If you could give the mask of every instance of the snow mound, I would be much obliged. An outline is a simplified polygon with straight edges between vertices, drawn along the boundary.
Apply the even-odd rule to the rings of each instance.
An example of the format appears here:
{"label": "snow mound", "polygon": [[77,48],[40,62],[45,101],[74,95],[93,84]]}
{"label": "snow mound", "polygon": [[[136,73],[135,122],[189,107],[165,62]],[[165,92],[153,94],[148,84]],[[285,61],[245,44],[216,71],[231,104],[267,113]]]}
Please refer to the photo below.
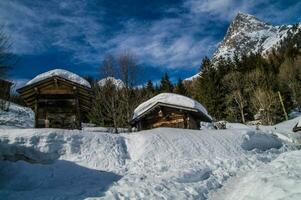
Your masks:
{"label": "snow mound", "polygon": [[275,137],[263,133],[263,134],[258,133],[250,131],[244,136],[244,140],[241,146],[244,149],[249,151],[254,149],[258,149],[264,151],[265,151],[272,148],[280,148],[282,145],[282,143],[280,139],[275,136]]}
{"label": "snow mound", "polygon": [[301,155],[301,150],[284,153],[276,159],[270,163],[253,171],[233,179],[220,191],[214,195],[212,199],[221,200],[241,200],[246,199],[255,200],[269,200],[296,199],[301,199],[301,162],[299,162]]}
{"label": "snow mound", "polygon": [[141,114],[150,109],[158,103],[161,103],[175,105],[183,107],[195,109],[201,112],[206,115],[209,119],[213,119],[212,118],[208,113],[206,109],[198,102],[188,97],[177,94],[171,93],[161,93],[139,105],[134,111],[133,119],[135,119],[141,115]]}
{"label": "snow mound", "polygon": [[91,88],[91,86],[89,82],[83,78],[79,76],[78,75],[73,73],[66,70],[60,69],[55,69],[41,74],[37,76],[28,82],[27,81],[26,85],[30,85],[32,84],[43,80],[54,76],[58,76],[60,77],[76,83],[84,86],[87,87]]}
{"label": "snow mound", "polygon": [[260,130],[265,131],[263,132],[268,132],[272,134],[276,135],[283,140],[290,142],[295,142],[293,143],[301,144],[301,132],[293,132],[292,130],[294,126],[298,123],[301,118],[301,117],[296,117],[296,118],[286,121],[279,123],[273,126],[259,126]]}
{"label": "snow mound", "polygon": [[[272,135],[256,132],[252,133],[248,130],[194,130],[162,128],[127,134],[121,134],[117,135],[105,133],[74,130],[48,129],[0,129],[0,176],[0,198],[19,199],[83,199],[88,198],[99,199],[207,199],[210,192],[219,188],[230,178],[238,173],[252,169],[274,159],[285,150],[277,143]],[[242,147],[247,137],[251,138],[253,147],[246,150]],[[264,134],[265,141],[256,145],[254,138],[263,137]],[[263,145],[267,145],[269,147],[261,150]]]}
{"label": "snow mound", "polygon": [[99,81],[98,80],[98,85],[102,87],[106,85],[109,82],[116,86],[119,89],[126,87],[125,86],[124,82],[120,79],[117,79],[113,77],[108,77],[104,78]]}
{"label": "snow mound", "polygon": [[34,127],[35,114],[34,113],[30,108],[23,107],[19,105],[12,103],[10,103],[9,110],[7,111],[0,110],[0,128],[10,128],[15,127],[22,128],[30,128]]}

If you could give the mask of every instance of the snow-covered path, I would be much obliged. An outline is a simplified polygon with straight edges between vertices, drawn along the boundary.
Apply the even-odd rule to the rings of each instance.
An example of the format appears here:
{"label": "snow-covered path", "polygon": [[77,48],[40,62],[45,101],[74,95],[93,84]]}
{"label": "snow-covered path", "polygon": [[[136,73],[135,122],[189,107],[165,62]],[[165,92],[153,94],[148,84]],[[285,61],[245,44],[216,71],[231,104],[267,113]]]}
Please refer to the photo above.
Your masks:
{"label": "snow-covered path", "polygon": [[[248,171],[269,162],[279,156],[279,154],[286,151],[289,147],[272,135],[260,133],[247,128],[222,130],[188,130],[180,129],[161,128],[152,130],[129,134],[116,135],[105,133],[52,129],[0,129],[0,171],[0,199],[85,199],[89,198],[114,199],[207,199],[209,194],[219,188],[231,177],[237,174]],[[29,161],[10,162],[20,159]]]}

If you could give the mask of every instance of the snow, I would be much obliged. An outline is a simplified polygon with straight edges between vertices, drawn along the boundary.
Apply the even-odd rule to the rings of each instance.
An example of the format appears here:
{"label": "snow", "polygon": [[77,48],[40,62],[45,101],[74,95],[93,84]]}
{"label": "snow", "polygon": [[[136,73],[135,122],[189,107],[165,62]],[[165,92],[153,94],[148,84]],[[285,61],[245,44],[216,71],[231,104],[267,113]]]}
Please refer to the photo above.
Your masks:
{"label": "snow", "polygon": [[104,78],[99,81],[98,80],[98,85],[102,87],[106,85],[109,81],[110,82],[114,85],[119,89],[124,88],[125,86],[124,82],[120,79],[117,79],[113,77],[107,77],[105,78]]}
{"label": "snow", "polygon": [[7,111],[0,110],[0,129],[3,128],[17,128],[15,127],[22,128],[30,128],[34,127],[34,123],[35,117],[34,112],[29,108],[23,107],[19,105],[12,103],[10,103],[9,106],[9,110]]}
{"label": "snow", "polygon": [[293,127],[301,120],[301,116],[300,116],[293,119],[286,121],[280,123],[273,126],[259,126],[259,129],[265,132],[268,132],[272,134],[276,135],[282,139],[290,142],[297,143],[301,144],[301,136],[300,132],[295,133],[295,132],[292,131]]}
{"label": "snow", "polygon": [[208,113],[206,109],[198,102],[188,97],[176,94],[170,93],[161,93],[139,105],[134,111],[133,119],[135,119],[141,115],[141,114],[150,109],[155,105],[158,103],[162,103],[175,105],[188,108],[192,108],[197,110],[201,112],[207,116],[208,118],[212,119],[212,118]]}
{"label": "snow", "polygon": [[286,143],[271,134],[267,134],[249,129],[205,130],[192,130],[165,128],[156,129],[127,134],[114,134],[73,130],[51,129],[0,129],[0,199],[131,199],[207,199],[209,194],[221,187],[234,176],[254,169],[273,160],[280,154],[290,149]]}
{"label": "snow", "polygon": [[[240,12],[234,19],[229,27],[225,36],[223,40],[219,43],[218,47],[214,53],[212,59],[213,65],[220,57],[232,59],[236,53],[241,54],[237,56],[244,54],[257,53],[261,53],[264,57],[268,56],[273,48],[277,49],[280,45],[280,41],[287,37],[289,31],[296,33],[292,25],[273,26],[273,25],[264,22],[251,15]],[[192,76],[184,80],[193,80],[198,74]],[[298,24],[298,30],[301,30],[301,23]]]}
{"label": "snow", "polygon": [[200,77],[199,73],[197,74],[196,74],[183,80],[184,81],[194,81],[192,80],[196,79]]}
{"label": "snow", "polygon": [[301,198],[301,162],[299,162],[301,155],[301,150],[284,153],[276,159],[270,163],[263,166],[253,171],[233,179],[229,184],[226,184],[224,188],[219,192],[212,195],[212,199],[219,200],[264,200],[280,200],[284,199],[297,200]]}
{"label": "snow", "polygon": [[87,87],[91,88],[91,86],[89,82],[83,78],[79,76],[78,75],[73,73],[66,70],[60,69],[55,69],[41,74],[37,76],[28,82],[27,81],[26,85],[30,85],[32,84],[43,80],[54,76],[58,76],[60,77],[76,83],[84,86]]}

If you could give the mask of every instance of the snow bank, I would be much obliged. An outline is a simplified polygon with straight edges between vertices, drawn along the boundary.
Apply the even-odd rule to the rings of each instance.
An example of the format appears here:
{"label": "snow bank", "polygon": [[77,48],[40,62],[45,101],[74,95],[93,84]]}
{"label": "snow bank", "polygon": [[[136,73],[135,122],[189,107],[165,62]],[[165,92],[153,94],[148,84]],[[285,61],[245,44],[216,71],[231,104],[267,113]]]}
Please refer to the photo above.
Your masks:
{"label": "snow bank", "polygon": [[301,144],[301,132],[293,132],[292,130],[294,126],[298,123],[301,118],[301,117],[296,117],[296,118],[286,121],[280,123],[273,126],[259,126],[259,129],[263,131],[268,132],[272,134],[276,135],[280,138],[289,142],[292,142],[296,143]]}
{"label": "snow bank", "polygon": [[299,162],[301,157],[301,150],[281,154],[276,160],[275,160],[268,164],[253,171],[233,179],[220,191],[213,195],[212,199],[221,200],[243,200],[248,199],[253,200],[269,200],[296,199],[301,199],[301,162]]}
{"label": "snow bank", "polygon": [[119,89],[124,88],[125,86],[124,82],[120,79],[117,79],[113,77],[107,77],[105,78],[104,78],[99,81],[98,80],[98,85],[102,87],[106,85],[109,81],[110,82],[114,85]]}
{"label": "snow bank", "polygon": [[143,113],[151,108],[158,103],[162,103],[175,105],[184,107],[188,108],[192,108],[197,110],[201,112],[207,116],[208,118],[212,119],[205,108],[198,102],[188,97],[176,94],[170,93],[161,93],[139,105],[134,111],[133,119],[137,118],[139,116]]}
{"label": "snow bank", "polygon": [[244,137],[243,143],[241,145],[242,148],[249,151],[255,149],[265,151],[272,148],[280,148],[282,145],[281,139],[280,141],[277,137],[278,136],[268,135],[263,133],[261,134],[251,131],[249,131]]}
{"label": "snow bank", "polygon": [[[220,187],[231,177],[238,173],[252,169],[277,157],[284,149],[280,140],[276,139],[271,135],[258,132],[250,133],[250,130],[192,130],[165,128],[161,128],[135,133],[114,135],[114,134],[90,132],[75,130],[45,129],[14,129],[0,130],[0,176],[0,198],[21,199],[84,199],[89,197],[107,199],[206,199],[209,193]],[[247,138],[253,148],[243,148]],[[256,146],[256,138],[264,137],[266,139]],[[51,163],[46,165],[26,163],[26,159],[35,163]],[[265,144],[268,148],[261,149]]]}
{"label": "snow bank", "polygon": [[0,110],[0,128],[17,128],[15,127],[22,128],[30,128],[34,127],[34,123],[35,117],[34,112],[29,108],[23,107],[19,105],[12,103],[10,103],[9,110],[7,111]]}
{"label": "snow bank", "polygon": [[28,82],[27,81],[26,85],[30,85],[32,84],[43,80],[54,76],[58,76],[60,77],[76,83],[84,86],[87,87],[91,88],[91,86],[88,81],[81,77],[76,74],[73,73],[66,70],[60,69],[55,69],[41,74],[37,76]]}

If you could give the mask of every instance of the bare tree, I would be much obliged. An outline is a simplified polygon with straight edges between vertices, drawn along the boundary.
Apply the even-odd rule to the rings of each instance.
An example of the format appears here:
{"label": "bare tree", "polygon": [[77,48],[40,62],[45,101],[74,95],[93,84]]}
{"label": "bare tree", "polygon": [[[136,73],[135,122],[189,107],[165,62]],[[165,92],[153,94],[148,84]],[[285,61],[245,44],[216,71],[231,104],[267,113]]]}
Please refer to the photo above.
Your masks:
{"label": "bare tree", "polygon": [[288,88],[291,94],[291,97],[293,102],[293,106],[299,108],[300,110],[301,102],[301,89],[300,91],[301,85],[301,59],[297,58],[296,60],[288,59],[285,60],[281,65],[279,71],[279,79],[280,83]]}
{"label": "bare tree", "polygon": [[114,132],[118,134],[118,127],[128,127],[129,131],[131,131],[131,127],[128,122],[131,120],[133,111],[140,101],[139,99],[142,99],[142,93],[138,91],[135,87],[137,83],[138,70],[138,66],[136,60],[132,54],[126,52],[116,57],[109,55],[105,57],[100,68],[100,77],[104,78],[111,77],[120,78],[123,82],[122,88],[111,80],[113,79],[104,79],[101,85],[95,85],[95,90],[96,98],[89,118],[93,122],[99,125],[110,126],[114,127]]}
{"label": "bare tree", "polygon": [[277,93],[269,89],[257,88],[251,98],[251,101],[256,111],[262,110],[262,120],[264,124],[272,125],[272,124],[276,122],[277,116],[277,112],[280,108],[280,104],[278,98]]}
{"label": "bare tree", "polygon": [[226,97],[228,101],[231,104],[233,101],[235,105],[233,109],[238,111],[240,114],[242,123],[245,123],[245,115],[244,110],[247,104],[247,103],[244,92],[244,79],[242,79],[242,74],[239,72],[232,72],[228,74],[227,74],[224,79],[225,84],[229,90],[229,92]]}
{"label": "bare tree", "polygon": [[129,124],[130,119],[131,121],[133,111],[139,102],[136,95],[135,96],[135,91],[134,87],[137,83],[138,73],[138,66],[135,57],[131,54],[127,52],[126,52],[118,56],[118,70],[120,74],[121,80],[124,82],[125,86],[122,91],[122,100],[124,107],[125,116],[124,120],[128,125],[128,130],[131,131],[131,127]]}
{"label": "bare tree", "polygon": [[269,83],[269,81],[273,79],[271,78],[269,74],[264,73],[261,69],[256,69],[251,72],[245,77],[246,85],[246,89],[250,97],[250,100],[252,108],[255,114],[256,113],[260,113],[261,115],[261,119],[262,123],[271,125],[272,124],[276,122],[277,118],[279,118],[278,113],[279,115],[279,110],[281,110],[281,106],[279,101],[277,92],[273,91]]}
{"label": "bare tree", "polygon": [[[10,69],[11,65],[10,63],[12,59],[11,53],[10,52],[10,48],[11,46],[9,42],[9,39],[3,30],[3,27],[0,27],[0,78],[6,78],[7,76],[8,70]],[[10,86],[10,84],[6,83],[7,82],[2,81],[0,87],[0,109],[3,110],[7,110],[9,109],[10,101],[9,103],[10,94],[10,90],[9,92]]]}
{"label": "bare tree", "polygon": [[4,33],[3,28],[4,27],[0,27],[0,78],[5,78],[7,75],[8,70],[10,69],[11,65],[12,53],[11,55],[10,50],[11,44],[10,44],[8,36]]}

